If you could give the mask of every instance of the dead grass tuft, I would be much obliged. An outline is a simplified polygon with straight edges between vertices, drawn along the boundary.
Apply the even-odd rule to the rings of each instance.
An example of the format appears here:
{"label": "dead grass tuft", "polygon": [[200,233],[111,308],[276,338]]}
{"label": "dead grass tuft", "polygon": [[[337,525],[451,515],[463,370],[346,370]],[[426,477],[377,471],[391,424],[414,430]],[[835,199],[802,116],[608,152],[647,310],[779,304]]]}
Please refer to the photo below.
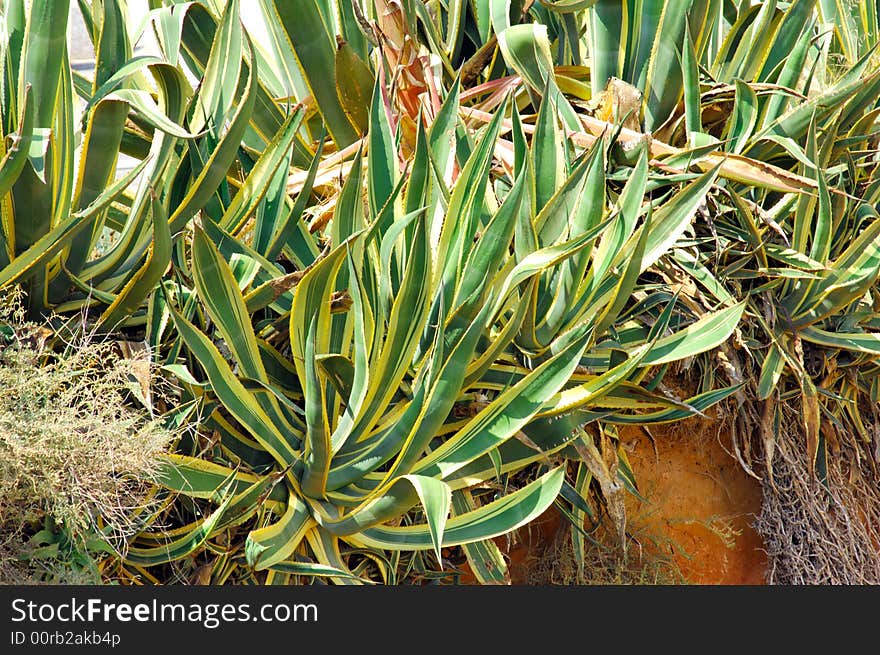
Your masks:
{"label": "dead grass tuft", "polygon": [[579,575],[577,559],[569,530],[561,530],[541,554],[530,562],[525,584],[534,585],[677,585],[688,583],[672,558],[631,549],[624,553],[620,549],[599,543],[587,544],[584,554],[583,576]]}
{"label": "dead grass tuft", "polygon": [[[10,583],[29,581],[84,582],[90,567],[84,552],[121,552],[127,540],[140,529],[137,519],[157,470],[156,455],[165,450],[174,436],[144,409],[131,402],[142,382],[143,364],[122,359],[111,343],[78,336],[63,347],[60,354],[43,347],[51,332],[45,326],[23,323],[15,301],[7,298],[0,316],[3,332],[0,338],[0,582]],[[63,567],[70,558],[77,567]]]}

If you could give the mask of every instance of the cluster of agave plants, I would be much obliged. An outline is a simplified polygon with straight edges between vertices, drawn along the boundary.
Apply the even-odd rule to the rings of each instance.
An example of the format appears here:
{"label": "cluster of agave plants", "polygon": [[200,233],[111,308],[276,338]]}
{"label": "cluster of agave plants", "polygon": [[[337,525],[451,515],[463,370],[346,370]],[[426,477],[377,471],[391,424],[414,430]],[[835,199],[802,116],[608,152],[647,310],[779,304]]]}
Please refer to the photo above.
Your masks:
{"label": "cluster of agave plants", "polygon": [[[175,402],[155,407],[171,425],[198,419],[199,433],[179,440],[166,458],[139,536],[102,564],[105,576],[126,582],[162,582],[199,567],[212,583],[394,583],[443,577],[447,549],[459,546],[480,583],[507,580],[505,559],[494,538],[527,524],[554,504],[571,520],[576,557],[601,517],[620,522],[621,493],[639,493],[615,426],[679,421],[725,402],[737,413],[738,443],[758,445],[770,476],[783,403],[800,402],[803,442],[819,480],[835,448],[871,455],[877,445],[880,386],[880,231],[878,2],[643,0],[259,0],[268,38],[257,42],[240,21],[241,0],[149,0],[147,19],[135,24],[124,0],[78,0],[97,55],[88,74],[72,67],[67,55],[68,0],[4,0],[0,45],[3,150],[0,154],[0,286],[20,285],[32,316],[85,313],[90,328],[148,343],[156,370],[176,384]],[[696,394],[679,399],[662,383],[669,372],[685,371]],[[135,45],[151,33],[157,53],[136,55]],[[756,476],[758,456],[745,451],[736,455]],[[121,155],[135,163],[120,172]]]}

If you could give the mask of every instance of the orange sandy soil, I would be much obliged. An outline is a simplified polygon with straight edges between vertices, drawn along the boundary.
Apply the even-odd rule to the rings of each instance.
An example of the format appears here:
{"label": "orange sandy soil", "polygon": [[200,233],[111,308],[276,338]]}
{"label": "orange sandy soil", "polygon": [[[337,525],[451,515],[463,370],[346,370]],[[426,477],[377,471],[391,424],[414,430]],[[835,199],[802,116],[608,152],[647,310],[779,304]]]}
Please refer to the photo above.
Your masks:
{"label": "orange sandy soil", "polygon": [[[677,424],[655,426],[650,429],[654,440],[641,428],[624,428],[620,435],[641,492],[648,502],[642,502],[627,493],[627,530],[633,539],[629,548],[648,554],[661,552],[672,556],[687,582],[699,584],[749,585],[764,584],[767,562],[760,538],[750,525],[761,508],[761,491],[759,482],[745,473],[731,454],[729,434],[718,434],[718,422],[710,419],[691,419]],[[567,526],[552,507],[543,515],[515,535],[512,546],[506,549],[510,559],[510,576],[513,584],[528,584],[529,569]],[[505,542],[499,539],[499,545],[505,550]]]}
{"label": "orange sandy soil", "polygon": [[[643,496],[650,502],[646,504],[633,499],[628,508],[629,530],[638,537],[640,533],[670,540],[677,545],[675,558],[687,580],[701,584],[763,584],[767,563],[761,539],[751,525],[761,506],[761,488],[759,482],[746,474],[731,454],[730,435],[718,434],[711,420],[696,420],[651,430],[656,444],[656,455],[650,437],[641,429],[629,430],[621,436]],[[668,542],[663,548],[673,548]]]}

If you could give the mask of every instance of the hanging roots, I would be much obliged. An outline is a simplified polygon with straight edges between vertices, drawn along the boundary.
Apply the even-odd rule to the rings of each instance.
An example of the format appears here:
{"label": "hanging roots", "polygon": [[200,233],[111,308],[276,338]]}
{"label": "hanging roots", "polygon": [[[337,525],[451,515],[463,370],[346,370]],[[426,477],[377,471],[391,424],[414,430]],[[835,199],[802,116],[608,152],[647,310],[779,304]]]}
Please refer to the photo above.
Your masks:
{"label": "hanging roots", "polygon": [[772,483],[764,475],[762,511],[754,527],[763,538],[768,556],[767,583],[789,585],[850,584],[880,584],[880,480],[875,467],[866,457],[866,449],[844,443],[837,452],[829,452],[827,478],[825,485],[809,473],[805,441],[801,431],[793,427],[798,425],[798,416],[790,407],[785,410],[783,425],[790,426],[777,437],[773,465]]}

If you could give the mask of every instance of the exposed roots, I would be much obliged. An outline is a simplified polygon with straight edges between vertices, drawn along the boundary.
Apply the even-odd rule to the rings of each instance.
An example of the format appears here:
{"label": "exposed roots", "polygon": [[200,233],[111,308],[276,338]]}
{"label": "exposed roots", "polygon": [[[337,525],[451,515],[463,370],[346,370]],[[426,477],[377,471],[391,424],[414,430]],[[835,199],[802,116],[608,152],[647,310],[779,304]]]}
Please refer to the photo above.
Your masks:
{"label": "exposed roots", "polygon": [[764,475],[762,512],[754,526],[764,540],[769,562],[767,581],[771,584],[795,585],[840,584],[880,584],[880,480],[868,461],[859,457],[853,447],[844,447],[828,456],[827,479],[824,485],[809,472],[805,441],[797,426],[798,415],[787,407],[784,424],[788,426],[776,440],[772,466],[772,482]]}

